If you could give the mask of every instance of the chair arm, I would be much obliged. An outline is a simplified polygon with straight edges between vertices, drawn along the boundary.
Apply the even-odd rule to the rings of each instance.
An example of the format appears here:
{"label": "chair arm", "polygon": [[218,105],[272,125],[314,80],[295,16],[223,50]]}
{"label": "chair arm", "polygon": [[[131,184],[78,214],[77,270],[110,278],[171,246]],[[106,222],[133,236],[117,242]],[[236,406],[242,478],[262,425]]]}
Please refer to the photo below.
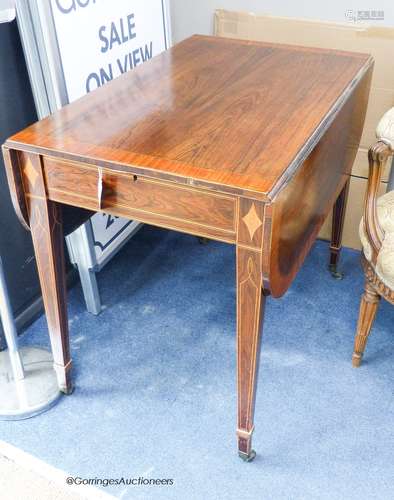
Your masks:
{"label": "chair arm", "polygon": [[376,134],[378,141],[375,145],[370,148],[368,153],[369,163],[369,175],[364,210],[364,229],[372,249],[372,263],[375,263],[381,247],[384,235],[383,230],[381,229],[377,215],[377,199],[382,173],[388,158],[394,153],[394,106],[384,114],[377,127]]}
{"label": "chair arm", "polygon": [[377,199],[383,170],[388,159],[392,153],[391,147],[385,142],[379,140],[375,145],[370,148],[368,153],[369,165],[369,172],[364,209],[364,225],[365,233],[372,249],[372,263],[375,264],[383,241],[384,233],[380,226],[377,214]]}

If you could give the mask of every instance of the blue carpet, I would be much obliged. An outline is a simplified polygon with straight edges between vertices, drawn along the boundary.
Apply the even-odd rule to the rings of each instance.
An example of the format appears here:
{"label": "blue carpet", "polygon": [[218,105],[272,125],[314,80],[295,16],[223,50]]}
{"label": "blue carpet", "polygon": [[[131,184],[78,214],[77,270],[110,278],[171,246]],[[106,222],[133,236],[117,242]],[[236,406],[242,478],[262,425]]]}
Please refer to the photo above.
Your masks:
{"label": "blue carpet", "polygon": [[[259,454],[252,464],[240,462],[236,452],[235,320],[234,247],[212,242],[203,247],[191,236],[145,227],[98,276],[105,311],[97,318],[86,313],[80,287],[73,288],[69,297],[69,311],[76,390],[49,412],[31,420],[19,422],[0,422],[0,438],[69,473],[84,478],[172,478],[173,486],[109,486],[105,491],[123,499],[262,499],[267,500],[394,499],[393,438],[393,412],[394,308],[383,301],[368,345],[363,366],[357,370],[351,368],[351,355],[363,278],[357,251],[343,250],[341,265],[347,276],[342,282],[334,281],[327,272],[328,247],[326,242],[318,241],[289,291],[281,300],[268,299],[266,311],[256,407],[254,446]],[[41,317],[22,338],[21,343],[48,346],[46,323]]]}

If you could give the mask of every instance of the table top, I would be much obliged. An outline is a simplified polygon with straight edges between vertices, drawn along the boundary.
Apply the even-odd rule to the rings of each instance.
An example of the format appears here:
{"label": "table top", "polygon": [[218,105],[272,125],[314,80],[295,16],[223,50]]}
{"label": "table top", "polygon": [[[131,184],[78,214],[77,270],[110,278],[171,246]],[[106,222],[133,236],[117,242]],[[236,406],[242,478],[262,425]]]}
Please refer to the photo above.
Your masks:
{"label": "table top", "polygon": [[8,147],[58,156],[68,159],[91,161],[109,168],[121,165],[124,170],[147,172],[154,176],[178,179],[190,179],[209,187],[272,196],[288,181],[327,128],[355,86],[373,62],[370,55],[228,39],[196,35],[62,109],[10,138],[6,143]]}

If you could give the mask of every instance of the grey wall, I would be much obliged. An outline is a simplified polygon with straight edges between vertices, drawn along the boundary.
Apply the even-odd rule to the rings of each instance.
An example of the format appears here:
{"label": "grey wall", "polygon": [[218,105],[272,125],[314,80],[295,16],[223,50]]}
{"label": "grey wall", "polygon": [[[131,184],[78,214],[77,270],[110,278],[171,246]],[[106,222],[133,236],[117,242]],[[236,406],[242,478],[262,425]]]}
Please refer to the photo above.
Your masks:
{"label": "grey wall", "polygon": [[379,26],[394,26],[394,0],[372,0],[368,2],[360,0],[333,0],[324,2],[313,0],[186,0],[171,0],[171,9],[173,40],[177,42],[195,33],[204,34],[213,34],[213,16],[215,9],[222,9],[247,12],[253,12],[257,14],[268,14],[280,16],[317,19],[322,20],[342,22],[348,22],[345,15],[346,11],[351,10],[355,11],[362,10],[385,10],[385,20],[373,23]]}
{"label": "grey wall", "polygon": [[[0,153],[0,252],[3,262],[11,301],[15,315],[22,313],[40,294],[30,233],[23,229],[16,216],[11,201],[2,157]],[[0,24],[0,145],[8,137],[37,119],[33,98],[18,31],[15,20],[11,23]],[[0,323],[0,350],[4,345]]]}

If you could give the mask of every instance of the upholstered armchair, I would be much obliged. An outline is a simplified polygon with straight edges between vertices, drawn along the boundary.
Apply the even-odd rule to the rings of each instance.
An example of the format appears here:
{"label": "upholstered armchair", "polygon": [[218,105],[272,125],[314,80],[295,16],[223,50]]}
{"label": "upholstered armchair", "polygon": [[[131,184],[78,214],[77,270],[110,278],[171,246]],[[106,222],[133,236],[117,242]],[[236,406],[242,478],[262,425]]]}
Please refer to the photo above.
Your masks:
{"label": "upholstered armchair", "polygon": [[378,198],[378,193],[382,172],[388,160],[394,153],[394,108],[392,108],[382,118],[377,128],[376,133],[378,140],[369,150],[369,175],[363,217],[360,224],[360,236],[363,248],[362,263],[365,275],[365,289],[361,302],[352,363],[356,367],[360,366],[368,338],[378,307],[381,296],[394,305],[394,191],[390,191]]}

